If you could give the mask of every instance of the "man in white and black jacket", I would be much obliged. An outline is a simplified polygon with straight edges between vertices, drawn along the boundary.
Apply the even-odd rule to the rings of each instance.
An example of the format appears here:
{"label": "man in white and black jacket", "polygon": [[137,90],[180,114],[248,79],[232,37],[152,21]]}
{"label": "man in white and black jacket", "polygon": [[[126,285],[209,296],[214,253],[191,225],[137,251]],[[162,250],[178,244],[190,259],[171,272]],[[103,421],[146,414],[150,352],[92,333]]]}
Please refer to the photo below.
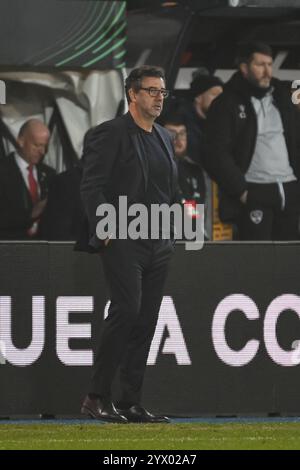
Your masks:
{"label": "man in white and black jacket", "polygon": [[272,51],[269,46],[261,43],[252,43],[241,46],[238,56],[238,70],[224,87],[224,92],[214,102],[208,114],[207,131],[207,150],[204,165],[210,176],[218,183],[220,192],[220,217],[222,221],[236,223],[238,230],[238,239],[243,240],[298,240],[298,224],[300,200],[300,125],[299,114],[291,101],[290,87],[285,83],[272,77]]}

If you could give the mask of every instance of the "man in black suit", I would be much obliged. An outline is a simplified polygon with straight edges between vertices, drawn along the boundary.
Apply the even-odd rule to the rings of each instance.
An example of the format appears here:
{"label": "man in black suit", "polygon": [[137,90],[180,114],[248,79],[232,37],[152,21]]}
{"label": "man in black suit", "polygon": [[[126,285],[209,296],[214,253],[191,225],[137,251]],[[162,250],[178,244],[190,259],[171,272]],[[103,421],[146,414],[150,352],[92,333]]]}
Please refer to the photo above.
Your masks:
{"label": "man in black suit", "polygon": [[[97,207],[109,202],[118,211],[119,196],[127,196],[128,207],[135,203],[144,204],[149,211],[153,204],[166,204],[170,206],[175,200],[177,173],[170,136],[166,130],[153,122],[162,112],[164,98],[169,94],[165,87],[165,79],[162,69],[155,67],[143,66],[132,71],[126,81],[126,94],[129,105],[129,111],[126,115],[104,123],[89,131],[85,139],[83,158],[83,176],[81,184],[81,192],[83,203],[88,219],[88,237],[78,242],[77,249],[102,253],[103,264],[111,295],[111,302],[108,316],[104,323],[101,341],[95,359],[90,392],[85,399],[81,411],[99,420],[114,422],[168,422],[168,418],[154,415],[141,406],[142,387],[148,354],[158,317],[169,261],[174,249],[173,241],[169,238],[163,238],[165,234],[161,227],[159,239],[125,238],[98,238],[96,228],[100,218],[96,216]],[[111,396],[111,387],[118,367],[120,367],[120,399],[114,407]],[[148,229],[150,234],[151,220]]]}
{"label": "man in black suit", "polygon": [[17,140],[19,150],[0,160],[0,239],[5,240],[24,240],[37,239],[39,234],[39,219],[45,209],[48,184],[49,178],[55,174],[55,171],[48,166],[40,162],[46,152],[50,135],[48,128],[43,123],[36,119],[30,119],[23,124],[19,132]]}

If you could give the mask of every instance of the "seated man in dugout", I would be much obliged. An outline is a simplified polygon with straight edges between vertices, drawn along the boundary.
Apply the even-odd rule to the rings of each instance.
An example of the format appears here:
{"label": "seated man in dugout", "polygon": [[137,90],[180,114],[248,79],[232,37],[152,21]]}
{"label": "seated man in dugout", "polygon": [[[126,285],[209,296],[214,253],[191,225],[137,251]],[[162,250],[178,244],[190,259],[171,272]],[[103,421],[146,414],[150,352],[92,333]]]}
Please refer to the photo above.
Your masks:
{"label": "seated man in dugout", "polygon": [[40,121],[36,119],[30,119],[21,126],[17,139],[18,149],[6,157],[2,158],[0,162],[0,240],[30,240],[39,238],[39,220],[46,206],[49,180],[56,173],[53,169],[41,162],[47,151],[50,135],[48,127]]}

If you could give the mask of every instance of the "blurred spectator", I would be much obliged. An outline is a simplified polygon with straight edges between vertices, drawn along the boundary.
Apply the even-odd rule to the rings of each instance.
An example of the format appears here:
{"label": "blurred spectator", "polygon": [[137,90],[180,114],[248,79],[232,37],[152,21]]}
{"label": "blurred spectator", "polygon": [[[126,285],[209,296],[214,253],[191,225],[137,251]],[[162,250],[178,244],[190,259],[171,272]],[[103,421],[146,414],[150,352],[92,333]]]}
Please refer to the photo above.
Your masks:
{"label": "blurred spectator", "polygon": [[201,166],[190,158],[187,154],[187,130],[183,119],[180,114],[173,114],[173,115],[165,118],[164,126],[170,133],[172,138],[178,171],[177,201],[184,206],[187,214],[193,220],[192,225],[194,232],[196,229],[196,220],[200,216],[196,204],[204,204],[204,181],[203,172]]}
{"label": "blurred spectator", "polygon": [[84,217],[80,194],[80,183],[82,174],[81,161],[76,166],[54,177],[51,181],[49,186],[47,206],[41,220],[41,236],[43,239],[50,240],[70,241],[75,240],[79,237]]}
{"label": "blurred spectator", "polygon": [[293,106],[289,89],[286,84],[272,77],[272,50],[268,45],[257,43],[241,45],[237,61],[239,69],[225,86],[223,94],[215,101],[208,114],[207,137],[207,146],[208,152],[205,157],[205,168],[220,186],[220,217],[223,222],[236,222],[240,240],[292,240],[298,238],[299,192],[300,158],[299,133],[296,108]]}
{"label": "blurred spectator", "polygon": [[193,161],[187,154],[187,131],[182,117],[178,114],[172,116],[166,117],[164,123],[164,127],[169,130],[173,140],[175,154],[177,162],[178,172],[178,184],[179,186],[178,191],[180,202],[184,203],[192,200],[199,204],[204,204],[204,193],[203,189],[204,185],[203,174],[202,170],[199,164]]}
{"label": "blurred spectator", "polygon": [[223,83],[220,78],[214,76],[206,75],[196,74],[191,82],[190,89],[192,100],[184,104],[181,111],[184,117],[188,133],[188,153],[191,159],[198,163],[202,166],[205,151],[204,138],[207,116],[208,111],[213,101],[222,93],[223,87]]}
{"label": "blurred spectator", "polygon": [[30,119],[20,129],[17,140],[18,150],[6,157],[0,159],[0,239],[5,240],[14,240],[35,239],[39,237],[39,219],[43,212],[46,206],[47,198],[46,200],[49,180],[56,172],[41,161],[47,150],[50,134],[48,129],[43,123],[36,119]]}
{"label": "blurred spectator", "polygon": [[203,168],[203,162],[205,159],[206,146],[205,148],[205,139],[207,116],[208,111],[213,101],[222,93],[223,87],[223,83],[220,78],[210,75],[206,69],[202,68],[193,74],[193,78],[190,87],[190,93],[191,99],[182,103],[179,107],[179,111],[183,116],[187,131],[188,150],[187,151],[189,158],[198,164],[202,172],[200,192],[202,201],[205,205],[205,228],[206,236],[209,240],[212,235],[212,191],[211,182]]}

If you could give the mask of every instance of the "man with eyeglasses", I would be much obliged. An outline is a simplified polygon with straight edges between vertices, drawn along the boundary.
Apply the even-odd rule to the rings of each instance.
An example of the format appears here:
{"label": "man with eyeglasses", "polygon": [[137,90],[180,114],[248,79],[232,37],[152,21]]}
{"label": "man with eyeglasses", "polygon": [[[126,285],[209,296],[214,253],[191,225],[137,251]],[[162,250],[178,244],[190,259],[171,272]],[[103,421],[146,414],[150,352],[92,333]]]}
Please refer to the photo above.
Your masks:
{"label": "man with eyeglasses", "polygon": [[[176,199],[177,173],[171,139],[167,131],[153,122],[162,112],[164,100],[168,94],[163,71],[158,67],[142,66],[131,71],[126,81],[125,88],[130,111],[126,115],[104,123],[89,131],[85,138],[83,157],[83,175],[81,185],[82,200],[87,216],[87,226],[77,244],[77,249],[92,252],[101,252],[104,270],[110,291],[111,299],[108,316],[104,322],[100,345],[95,358],[91,386],[82,406],[82,412],[100,420],[120,423],[129,422],[164,423],[170,421],[165,417],[152,414],[141,405],[142,386],[148,354],[157,321],[170,259],[174,251],[174,242],[160,228],[159,239],[151,239],[151,224],[148,225],[148,239],[138,239],[111,237],[101,240],[97,237],[96,227],[101,217],[96,216],[96,209],[104,203],[111,203],[118,213],[119,196],[127,196],[128,206],[142,202],[150,211],[152,204],[172,204]],[[112,401],[112,383],[118,368],[120,368],[120,395],[114,405]]]}

